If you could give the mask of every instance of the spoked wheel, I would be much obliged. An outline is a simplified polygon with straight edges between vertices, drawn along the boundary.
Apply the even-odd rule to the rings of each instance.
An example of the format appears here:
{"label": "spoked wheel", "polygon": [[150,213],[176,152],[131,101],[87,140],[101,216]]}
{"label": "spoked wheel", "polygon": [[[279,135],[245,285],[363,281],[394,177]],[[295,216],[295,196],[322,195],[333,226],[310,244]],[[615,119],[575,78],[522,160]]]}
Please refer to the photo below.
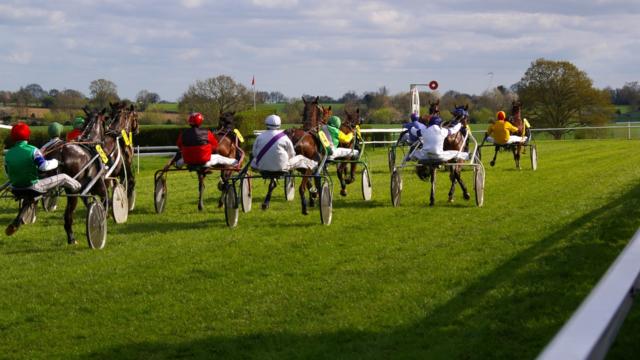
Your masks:
{"label": "spoked wheel", "polygon": [[154,204],[155,210],[158,214],[162,213],[165,207],[167,195],[166,179],[164,175],[158,176],[155,182],[154,195]]}
{"label": "spoked wheel", "polygon": [[129,207],[127,193],[124,185],[118,184],[113,188],[112,199],[112,205],[111,207],[114,220],[117,224],[121,224],[126,222],[128,218]]}
{"label": "spoked wheel", "polygon": [[93,201],[88,205],[86,224],[86,234],[89,247],[93,249],[103,249],[106,243],[107,229],[106,212],[101,202],[99,201]]}
{"label": "spoked wheel", "polygon": [[[24,224],[31,224],[35,223],[37,218],[36,214],[37,206],[37,202],[32,202],[24,211],[22,215],[22,220]],[[22,209],[22,207],[24,200],[19,201],[19,209]]]}
{"label": "spoked wheel", "polygon": [[484,190],[485,176],[484,167],[482,165],[474,167],[474,186],[476,203],[478,207],[482,207],[484,202]]}
{"label": "spoked wheel", "polygon": [[391,176],[391,198],[393,207],[397,207],[400,203],[400,200],[402,188],[402,180],[400,174],[398,170],[394,169]]}
{"label": "spoked wheel", "polygon": [[362,172],[362,191],[363,199],[366,201],[370,201],[372,197],[372,187],[368,169],[364,168]]}
{"label": "spoked wheel", "polygon": [[252,193],[251,178],[243,178],[241,182],[241,187],[242,211],[245,213],[251,211],[252,203]]}
{"label": "spoked wheel", "polygon": [[224,195],[225,217],[226,224],[230,227],[236,227],[237,225],[239,212],[238,205],[238,200],[234,184],[228,184]]}
{"label": "spoked wheel", "polygon": [[535,144],[533,145],[531,145],[530,153],[532,170],[534,171],[537,170],[537,149]]}
{"label": "spoked wheel", "polygon": [[322,224],[326,225],[330,225],[332,220],[332,198],[333,196],[331,187],[329,185],[328,181],[324,181],[321,187],[319,196],[320,196],[319,200],[320,204],[320,215]]}
{"label": "spoked wheel", "polygon": [[396,146],[392,146],[389,148],[388,155],[388,161],[389,171],[391,171],[392,172],[395,167],[396,155]]}
{"label": "spoked wheel", "polygon": [[293,201],[295,197],[295,182],[293,177],[289,176],[285,176],[284,180],[284,184],[285,198],[288,201]]}
{"label": "spoked wheel", "polygon": [[57,204],[59,196],[58,196],[57,192],[53,192],[45,195],[42,199],[42,205],[43,209],[47,212],[51,212],[56,210],[57,208]]}

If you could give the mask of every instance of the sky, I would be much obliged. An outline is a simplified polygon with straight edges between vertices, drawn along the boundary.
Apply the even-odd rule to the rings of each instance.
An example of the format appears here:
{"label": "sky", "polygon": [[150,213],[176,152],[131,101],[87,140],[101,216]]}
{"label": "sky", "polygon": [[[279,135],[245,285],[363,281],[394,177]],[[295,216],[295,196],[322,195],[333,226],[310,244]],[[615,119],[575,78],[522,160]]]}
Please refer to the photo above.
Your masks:
{"label": "sky", "polygon": [[596,87],[622,87],[626,82],[640,81],[640,0],[520,0],[372,1],[331,0],[315,1],[291,0],[192,0],[158,1],[145,0],[63,1],[0,0],[0,90],[14,90],[31,83],[38,83],[45,89],[76,89],[88,95],[90,81],[103,77],[115,83],[120,96],[133,99],[142,88],[157,93],[165,100],[176,101],[194,81],[225,74],[250,87],[254,75],[257,90],[281,92],[292,98],[305,94],[338,97],[348,91],[362,93],[386,86],[392,94],[408,90],[411,83],[439,82],[441,93],[449,90],[477,94],[498,85],[509,86],[519,81],[533,61],[539,58],[569,61],[588,74]]}

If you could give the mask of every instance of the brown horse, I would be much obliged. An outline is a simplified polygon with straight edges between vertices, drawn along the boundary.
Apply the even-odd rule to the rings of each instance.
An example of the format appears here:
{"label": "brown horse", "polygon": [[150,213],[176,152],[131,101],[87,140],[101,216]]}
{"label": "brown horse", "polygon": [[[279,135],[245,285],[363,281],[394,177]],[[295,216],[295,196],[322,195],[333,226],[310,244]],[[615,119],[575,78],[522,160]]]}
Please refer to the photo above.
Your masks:
{"label": "brown horse", "polygon": [[[94,111],[87,114],[87,124],[82,134],[78,139],[76,143],[67,143],[61,150],[60,158],[61,158],[60,168],[63,172],[79,181],[84,189],[95,179],[95,183],[91,187],[90,193],[98,196],[104,202],[107,197],[107,186],[101,172],[103,168],[99,158],[96,158],[96,153],[93,149],[96,144],[101,144],[104,138],[104,130],[106,115],[106,108],[100,112]],[[76,242],[73,232],[73,215],[78,203],[78,197],[68,193],[67,202],[64,215],[64,227],[67,234],[67,240],[69,244],[75,244]],[[87,203],[86,198],[83,197],[83,202]]]}
{"label": "brown horse", "polygon": [[132,168],[134,153],[133,143],[124,140],[122,134],[123,130],[127,136],[137,135],[139,132],[139,122],[138,115],[133,105],[128,105],[124,102],[110,103],[111,109],[110,122],[107,130],[105,134],[104,145],[105,152],[115,161],[119,155],[123,157],[123,161],[114,165],[115,167],[110,176],[114,177],[118,177],[123,184],[126,178],[127,195],[129,202],[129,210],[133,210],[135,203],[135,177]]}
{"label": "brown horse", "polygon": [[[461,122],[462,127],[461,131],[448,136],[444,142],[444,150],[464,151],[466,144],[466,135],[468,120],[468,105],[463,106],[455,106],[455,110],[451,112],[454,117],[452,120],[442,126],[444,129],[448,125],[454,125]],[[461,166],[455,165],[451,165],[449,174],[451,185],[448,195],[448,201],[453,202],[456,181],[460,185],[465,200],[469,200],[471,197],[466,186],[461,177]],[[435,182],[437,165],[428,165],[429,174],[431,181],[430,206],[434,206],[435,200]],[[461,163],[462,160],[453,159],[448,163]]]}
{"label": "brown horse", "polygon": [[[355,148],[360,151],[357,137],[358,136],[356,129],[358,129],[361,123],[360,112],[358,107],[355,112],[352,113],[345,109],[345,121],[342,122],[339,130],[345,134],[352,134],[354,135],[350,143],[340,143],[339,146],[349,148]],[[347,196],[346,186],[354,181],[357,163],[353,162],[350,165],[350,170],[348,178],[347,175],[347,166],[350,163],[338,163],[337,168],[337,174],[341,188],[340,194],[343,196]],[[350,156],[347,160],[353,160]]]}

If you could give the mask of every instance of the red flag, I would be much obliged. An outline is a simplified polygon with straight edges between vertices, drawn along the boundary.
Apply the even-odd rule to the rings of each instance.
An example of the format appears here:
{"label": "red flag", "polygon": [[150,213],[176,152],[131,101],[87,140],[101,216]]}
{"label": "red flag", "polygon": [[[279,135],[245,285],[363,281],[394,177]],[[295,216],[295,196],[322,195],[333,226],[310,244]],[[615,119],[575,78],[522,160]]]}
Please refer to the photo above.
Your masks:
{"label": "red flag", "polygon": [[251,84],[253,87],[255,84],[255,76],[253,76]]}

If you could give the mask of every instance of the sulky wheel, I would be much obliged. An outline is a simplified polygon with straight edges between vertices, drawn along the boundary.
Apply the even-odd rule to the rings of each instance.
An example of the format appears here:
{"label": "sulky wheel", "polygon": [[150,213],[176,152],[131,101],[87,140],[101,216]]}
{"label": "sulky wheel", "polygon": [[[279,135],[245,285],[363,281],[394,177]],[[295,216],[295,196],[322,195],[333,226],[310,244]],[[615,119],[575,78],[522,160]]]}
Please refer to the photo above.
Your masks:
{"label": "sulky wheel", "polygon": [[285,198],[288,201],[293,201],[295,198],[295,182],[293,177],[289,176],[285,176],[284,180],[284,184]]}
{"label": "sulky wheel", "polygon": [[330,225],[332,220],[332,198],[333,196],[331,187],[329,185],[328,181],[324,181],[321,187],[319,196],[320,196],[319,200],[320,204],[320,215],[322,224],[326,225]]}
{"label": "sulky wheel", "polygon": [[531,145],[530,150],[531,164],[532,168],[533,171],[537,170],[538,161],[537,154],[537,149],[535,144],[533,145]]}
{"label": "sulky wheel", "polygon": [[225,220],[228,226],[233,228],[237,226],[238,220],[239,211],[238,204],[238,199],[235,188],[234,184],[228,184],[224,194]]}
{"label": "sulky wheel", "polygon": [[135,188],[134,188],[128,196],[128,201],[129,211],[133,211],[135,207],[137,194]]}
{"label": "sulky wheel", "polygon": [[91,249],[103,249],[106,243],[107,229],[106,212],[101,202],[99,201],[93,201],[88,206],[86,222],[86,233],[88,244]]}
{"label": "sulky wheel", "polygon": [[251,211],[252,203],[252,193],[251,178],[243,178],[241,182],[241,187],[242,211],[245,213]]}
{"label": "sulky wheel", "polygon": [[166,178],[162,175],[158,176],[155,182],[154,193],[154,205],[156,213],[160,214],[164,210],[167,198],[167,193]]}
{"label": "sulky wheel", "polygon": [[[38,202],[34,201],[26,208],[22,214],[22,220],[24,224],[31,224],[35,223],[37,218],[36,213],[37,207],[37,203]],[[19,203],[19,209],[21,209],[23,204],[25,200],[21,200]]]}
{"label": "sulky wheel", "polygon": [[484,167],[481,165],[474,167],[474,187],[475,193],[476,203],[478,207],[482,207],[484,202],[484,192],[485,176]]}
{"label": "sulky wheel", "polygon": [[402,180],[400,174],[397,169],[394,169],[391,175],[391,195],[392,205],[395,207],[399,206],[402,188]]}
{"label": "sulky wheel", "polygon": [[365,167],[362,172],[362,191],[363,199],[366,201],[370,201],[372,197],[372,186],[370,177],[368,169]]}
{"label": "sulky wheel", "polygon": [[117,184],[113,189],[111,207],[112,213],[114,220],[117,224],[121,224],[126,222],[128,218],[129,207],[127,193],[125,186],[121,184]]}
{"label": "sulky wheel", "polygon": [[43,209],[47,212],[52,212],[56,210],[57,208],[57,204],[59,196],[58,196],[57,192],[50,192],[43,196],[41,201]]}
{"label": "sulky wheel", "polygon": [[389,148],[388,155],[388,161],[389,171],[393,171],[394,167],[395,169],[396,155],[396,146],[392,146]]}

